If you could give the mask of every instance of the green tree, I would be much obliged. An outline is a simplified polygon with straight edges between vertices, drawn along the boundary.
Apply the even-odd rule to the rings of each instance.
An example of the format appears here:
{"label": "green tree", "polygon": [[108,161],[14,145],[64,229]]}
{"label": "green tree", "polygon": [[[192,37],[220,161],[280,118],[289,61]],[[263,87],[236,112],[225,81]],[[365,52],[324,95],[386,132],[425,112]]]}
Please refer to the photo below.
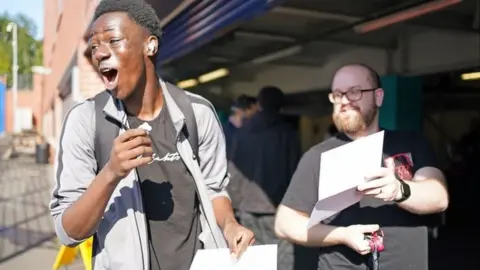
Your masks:
{"label": "green tree", "polygon": [[31,67],[37,65],[42,65],[43,57],[42,40],[35,40],[36,30],[36,25],[31,19],[24,15],[20,14],[12,16],[6,12],[0,15],[0,75],[8,74],[8,85],[11,85],[12,59],[13,59],[11,42],[12,40],[12,35],[5,30],[9,22],[15,22],[18,26],[18,64],[19,68],[18,72],[19,76],[19,82],[22,77],[29,77],[31,74]]}

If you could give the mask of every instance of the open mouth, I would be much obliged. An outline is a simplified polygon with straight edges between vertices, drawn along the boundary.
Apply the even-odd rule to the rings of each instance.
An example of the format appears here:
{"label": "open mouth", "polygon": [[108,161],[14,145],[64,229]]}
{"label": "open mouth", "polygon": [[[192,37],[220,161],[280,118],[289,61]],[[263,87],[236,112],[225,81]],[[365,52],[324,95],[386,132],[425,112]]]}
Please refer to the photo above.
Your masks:
{"label": "open mouth", "polygon": [[108,90],[112,90],[116,88],[118,83],[118,70],[114,68],[103,68],[105,69],[101,69],[100,72],[104,81],[105,85]]}

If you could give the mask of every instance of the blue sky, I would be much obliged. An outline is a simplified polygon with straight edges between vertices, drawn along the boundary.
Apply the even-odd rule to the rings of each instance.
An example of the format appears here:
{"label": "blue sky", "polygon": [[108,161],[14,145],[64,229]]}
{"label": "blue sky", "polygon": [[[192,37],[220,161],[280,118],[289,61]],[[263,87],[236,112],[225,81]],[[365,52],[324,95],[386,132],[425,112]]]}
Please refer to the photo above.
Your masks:
{"label": "blue sky", "polygon": [[23,13],[30,18],[36,23],[37,27],[37,34],[36,38],[41,39],[43,36],[43,0],[0,0],[0,14],[7,10],[11,14]]}

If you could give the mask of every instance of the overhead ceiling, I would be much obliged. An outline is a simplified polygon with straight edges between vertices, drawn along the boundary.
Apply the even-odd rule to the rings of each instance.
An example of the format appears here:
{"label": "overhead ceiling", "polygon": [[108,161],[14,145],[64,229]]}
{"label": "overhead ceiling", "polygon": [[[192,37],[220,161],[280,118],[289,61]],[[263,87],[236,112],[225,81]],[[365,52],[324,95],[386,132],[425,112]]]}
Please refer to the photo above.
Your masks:
{"label": "overhead ceiling", "polygon": [[[195,51],[171,62],[164,64],[161,70],[173,80],[182,80],[198,76],[209,71],[224,67],[234,68],[242,65],[256,63],[253,67],[257,67],[273,57],[278,59],[270,62],[270,64],[281,64],[314,66],[321,65],[331,56],[354,47],[396,48],[400,36],[421,32],[431,28],[448,29],[459,31],[475,31],[475,12],[478,7],[477,1],[465,0],[461,3],[405,22],[391,25],[372,32],[360,34],[353,31],[353,26],[406,8],[410,6],[430,1],[382,0],[286,0],[281,5],[274,8],[269,12],[254,19],[232,27],[228,29],[214,40]],[[271,54],[279,54],[284,57],[277,57]]]}
{"label": "overhead ceiling", "polygon": [[163,23],[164,20],[169,20],[170,14],[174,15],[178,15],[177,9],[182,9],[185,4],[187,4],[193,1],[185,0],[146,0],[155,10],[157,15]]}

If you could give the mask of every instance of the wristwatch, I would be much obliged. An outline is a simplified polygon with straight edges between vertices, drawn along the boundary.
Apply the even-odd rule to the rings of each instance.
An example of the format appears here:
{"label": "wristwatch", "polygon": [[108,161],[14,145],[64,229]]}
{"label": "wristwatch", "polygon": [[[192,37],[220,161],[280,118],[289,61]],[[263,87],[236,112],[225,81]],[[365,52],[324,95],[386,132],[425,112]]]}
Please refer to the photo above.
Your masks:
{"label": "wristwatch", "polygon": [[411,192],[410,187],[404,180],[399,177],[397,173],[395,173],[395,175],[396,179],[400,182],[400,186],[401,198],[397,200],[395,200],[396,203],[400,203],[406,200],[411,196]]}

